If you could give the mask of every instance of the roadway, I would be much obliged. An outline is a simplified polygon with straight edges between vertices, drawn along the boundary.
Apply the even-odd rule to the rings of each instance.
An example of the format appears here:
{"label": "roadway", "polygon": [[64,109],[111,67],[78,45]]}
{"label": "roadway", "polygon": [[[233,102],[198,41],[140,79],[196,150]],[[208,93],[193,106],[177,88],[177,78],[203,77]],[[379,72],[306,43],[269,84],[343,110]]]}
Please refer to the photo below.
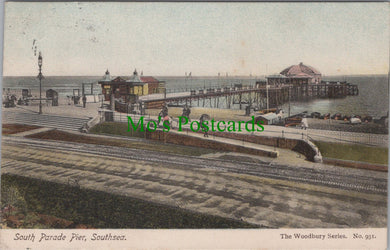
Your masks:
{"label": "roadway", "polygon": [[366,227],[382,227],[386,225],[386,208],[387,174],[382,172],[340,168],[318,168],[282,166],[262,161],[258,158],[244,155],[240,156],[228,154],[209,156],[195,157],[164,153],[155,151],[90,144],[50,141],[11,136],[3,136],[2,153],[2,174],[13,174],[78,186],[132,197],[200,212],[238,219],[269,227]]}
{"label": "roadway", "polygon": [[[294,166],[287,166],[261,162],[263,163],[243,162],[220,159],[211,159],[188,156],[176,155],[153,151],[101,145],[40,140],[8,136],[4,136],[3,141],[3,145],[10,145],[22,148],[29,147],[44,150],[57,150],[71,154],[76,152],[109,157],[119,159],[158,163],[159,164],[172,164],[181,166],[187,168],[207,168],[225,172],[254,175],[262,177],[292,181],[351,190],[362,192],[383,194],[387,193],[387,177],[385,173],[379,173],[374,171],[364,170],[347,169],[342,168],[333,170],[309,168]],[[23,159],[28,162],[29,158]]]}

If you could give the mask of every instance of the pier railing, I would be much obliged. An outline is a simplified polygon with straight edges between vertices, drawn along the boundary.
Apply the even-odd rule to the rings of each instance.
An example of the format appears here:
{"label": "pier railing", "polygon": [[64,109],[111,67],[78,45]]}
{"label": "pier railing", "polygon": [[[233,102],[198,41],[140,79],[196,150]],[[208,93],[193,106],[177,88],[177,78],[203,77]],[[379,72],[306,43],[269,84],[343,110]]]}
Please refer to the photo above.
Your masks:
{"label": "pier railing", "polygon": [[[146,108],[158,108],[165,103],[172,103],[176,105],[182,105],[188,102],[209,99],[217,99],[221,97],[232,96],[236,97],[239,99],[238,103],[243,104],[246,102],[256,104],[256,107],[260,105],[265,106],[265,99],[267,99],[270,106],[279,106],[289,101],[298,101],[313,98],[342,98],[348,96],[359,94],[358,86],[353,84],[345,83],[341,84],[319,84],[297,85],[269,85],[269,88],[265,85],[245,85],[237,84],[233,86],[211,86],[208,88],[184,88],[179,91],[176,89],[168,91],[164,96],[153,98],[143,100]],[[234,98],[225,99],[226,104],[225,106],[229,108],[234,102]],[[187,93],[184,95],[181,93]]]}
{"label": "pier railing", "polygon": [[[125,113],[118,112],[114,112],[113,116],[114,122],[123,122],[127,123],[128,121],[128,115],[132,119],[134,123],[137,123],[141,116],[141,115],[137,114]],[[147,122],[148,121],[151,119],[151,116],[149,115],[142,115]]]}

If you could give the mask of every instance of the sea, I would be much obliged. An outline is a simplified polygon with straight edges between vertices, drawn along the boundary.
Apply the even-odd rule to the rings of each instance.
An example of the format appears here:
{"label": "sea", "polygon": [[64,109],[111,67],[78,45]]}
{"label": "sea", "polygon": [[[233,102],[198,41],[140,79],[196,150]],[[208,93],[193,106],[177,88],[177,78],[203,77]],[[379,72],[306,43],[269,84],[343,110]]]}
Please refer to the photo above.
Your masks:
{"label": "sea", "polygon": [[[310,113],[315,112],[335,114],[340,113],[344,115],[359,115],[363,116],[370,115],[375,118],[379,118],[388,114],[389,108],[389,84],[388,75],[354,75],[350,76],[327,76],[322,79],[326,81],[346,81],[353,84],[357,84],[359,89],[359,96],[348,96],[344,98],[330,99],[316,99],[312,100],[287,103],[280,107],[286,111],[290,108],[291,115],[306,111]],[[155,76],[157,79],[165,81],[168,93],[189,91],[192,89],[203,89],[221,87],[230,87],[237,84],[248,85],[254,85],[256,81],[265,80],[265,77],[194,77],[184,77]],[[100,94],[101,90],[100,85],[96,83],[103,77],[99,76],[47,76],[42,81],[42,93],[48,89],[52,89],[58,92],[60,97],[66,97],[78,92],[81,94],[82,84],[84,83],[85,89],[90,92],[92,86],[93,94]],[[39,81],[36,77],[24,76],[23,77],[17,76],[13,77],[5,76],[2,83],[3,94],[10,90],[14,93],[21,95],[22,89],[28,89],[33,92],[39,91]],[[239,109],[238,105],[234,105],[233,109]]]}

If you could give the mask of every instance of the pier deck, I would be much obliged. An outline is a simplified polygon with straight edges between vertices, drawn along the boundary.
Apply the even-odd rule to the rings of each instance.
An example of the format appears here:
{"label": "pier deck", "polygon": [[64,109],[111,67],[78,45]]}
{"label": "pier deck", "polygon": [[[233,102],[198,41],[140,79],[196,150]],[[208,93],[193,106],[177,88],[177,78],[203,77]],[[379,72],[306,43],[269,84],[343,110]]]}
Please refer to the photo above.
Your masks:
{"label": "pier deck", "polygon": [[[209,100],[210,107],[219,107],[219,102],[221,97],[225,97],[226,108],[230,108],[231,104],[239,104],[241,109],[243,104],[255,104],[256,106],[265,107],[266,99],[268,95],[270,105],[275,106],[281,105],[289,100],[298,100],[309,97],[310,98],[342,98],[342,97],[358,95],[359,91],[357,85],[351,84],[315,84],[311,85],[291,86],[278,86],[270,85],[267,92],[266,86],[261,86],[256,88],[252,86],[244,87],[240,88],[236,87],[232,88],[227,87],[221,88],[211,88],[204,90],[174,93],[169,95],[158,95],[141,98],[145,105],[145,108],[160,108],[164,103],[180,105],[189,104],[191,105],[193,101],[197,101],[199,106],[199,101],[202,100],[202,105],[205,106],[205,100]],[[214,98],[214,103],[210,100]]]}

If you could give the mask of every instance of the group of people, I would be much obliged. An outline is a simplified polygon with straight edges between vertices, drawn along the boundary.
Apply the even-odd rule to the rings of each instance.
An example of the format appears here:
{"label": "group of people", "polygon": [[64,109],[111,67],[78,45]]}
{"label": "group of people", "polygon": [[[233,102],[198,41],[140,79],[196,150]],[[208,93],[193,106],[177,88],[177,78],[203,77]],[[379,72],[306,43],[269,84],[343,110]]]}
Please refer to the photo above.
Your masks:
{"label": "group of people", "polygon": [[[80,96],[67,96],[68,100],[68,105],[71,105],[72,101],[75,104],[79,104],[80,98]],[[87,100],[86,95],[83,95],[81,99],[83,104],[83,108],[86,108],[86,104]]]}
{"label": "group of people", "polygon": [[[162,107],[162,108],[158,116],[163,118],[161,119],[158,120],[162,122],[166,121],[170,121],[170,118],[168,114],[168,108],[166,102]],[[204,128],[203,121],[210,120],[210,116],[206,114],[203,114],[200,118],[199,124],[204,132],[204,136],[207,137],[208,137],[208,129]],[[181,118],[183,119],[187,118],[189,123],[191,121],[190,114],[191,114],[191,110],[187,104],[183,107]]]}
{"label": "group of people", "polygon": [[[160,111],[158,116],[162,118],[163,119],[159,119],[163,122],[166,121],[169,121],[168,108],[166,103],[164,104],[163,105],[161,111]],[[183,107],[183,111],[181,117],[186,117],[190,122],[190,115],[191,111],[187,104]]]}
{"label": "group of people", "polygon": [[16,101],[17,99],[15,95],[7,94],[8,95],[3,95],[3,103],[4,107],[8,108],[11,107],[15,107],[16,105]]}
{"label": "group of people", "polygon": [[[191,110],[188,106],[187,104],[183,107],[183,111],[181,117],[186,117],[190,122],[190,116]],[[164,121],[164,118],[168,116],[168,108],[166,102],[162,107],[162,108],[158,116],[163,118]]]}

